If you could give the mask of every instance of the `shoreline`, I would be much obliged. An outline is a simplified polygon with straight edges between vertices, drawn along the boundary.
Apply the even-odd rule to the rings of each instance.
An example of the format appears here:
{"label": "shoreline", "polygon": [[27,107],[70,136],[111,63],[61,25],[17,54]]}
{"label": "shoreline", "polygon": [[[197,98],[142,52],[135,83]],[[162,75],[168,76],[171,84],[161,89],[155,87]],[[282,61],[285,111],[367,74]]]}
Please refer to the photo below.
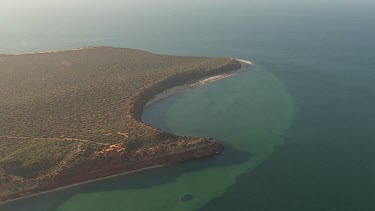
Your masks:
{"label": "shoreline", "polygon": [[[205,157],[209,157],[215,154],[219,154],[223,152],[223,146],[215,143],[211,143],[210,145],[198,147],[199,148],[190,149],[179,152],[171,153],[165,156],[157,157],[150,159],[145,160],[134,163],[117,166],[117,167],[110,171],[99,169],[97,173],[103,176],[93,176],[89,179],[80,182],[79,175],[77,182],[68,182],[61,185],[57,182],[44,186],[38,188],[30,189],[7,195],[1,196],[0,199],[0,205],[2,205],[20,200],[37,196],[82,185],[94,182],[108,179],[129,174],[163,167],[168,165]],[[199,156],[193,156],[196,155],[197,152]],[[142,166],[139,168],[136,166]]]}
{"label": "shoreline", "polygon": [[48,50],[44,51],[26,52],[16,53],[4,54],[0,54],[0,56],[17,56],[32,55],[45,54],[58,53],[62,53],[75,51],[79,51],[93,49],[98,48],[105,47],[107,46],[103,46],[97,45],[99,46],[90,46],[77,48],[73,48],[60,50]]}
{"label": "shoreline", "polygon": [[144,109],[145,109],[156,103],[165,99],[172,96],[185,92],[194,88],[197,87],[210,83],[226,78],[230,77],[239,73],[246,71],[246,69],[253,65],[254,64],[250,61],[239,59],[234,59],[241,63],[241,68],[227,72],[212,76],[198,80],[192,82],[188,82],[185,84],[176,86],[168,89],[161,92],[156,95],[144,105]]}
{"label": "shoreline", "polygon": [[13,202],[24,199],[37,196],[42,195],[53,192],[70,188],[83,185],[86,184],[95,182],[108,179],[117,177],[129,174],[145,171],[153,169],[158,168],[164,167],[166,165],[155,165],[157,166],[152,166],[134,170],[116,174],[111,175],[100,178],[89,180],[77,183],[50,190],[48,190],[41,192],[13,199],[12,199],[5,201],[0,201],[0,205],[8,203]]}
{"label": "shoreline", "polygon": [[[218,150],[212,149],[212,152],[208,153],[202,152],[198,152],[198,154],[201,153],[201,156],[189,156],[193,158],[187,158],[175,159],[178,161],[167,161],[169,156],[172,155],[167,155],[160,159],[167,160],[162,164],[152,165],[152,161],[149,166],[129,171],[124,170],[123,172],[110,175],[102,177],[95,178],[80,182],[64,185],[60,186],[62,187],[53,188],[53,184],[51,189],[45,187],[45,191],[41,188],[25,190],[14,194],[6,195],[0,197],[0,205],[31,197],[40,195],[81,185],[93,182],[107,179],[137,172],[149,170],[150,169],[162,167],[171,163],[175,163],[181,161],[191,160],[192,159],[207,156],[210,154],[217,154],[222,152],[222,149]],[[145,103],[145,104],[142,108],[142,110],[152,105],[153,104],[171,96],[184,92],[193,88],[229,77],[241,72],[245,71],[248,67],[252,65],[253,63],[249,61],[238,59],[232,59],[242,64],[240,68],[202,78],[196,80],[188,81],[184,84],[169,88],[157,94]],[[187,150],[194,154],[195,149],[189,149]],[[215,147],[212,148],[218,147],[219,144],[214,143]],[[6,199],[1,202],[1,198]],[[22,197],[16,197],[17,195]],[[180,153],[183,154],[184,152]]]}

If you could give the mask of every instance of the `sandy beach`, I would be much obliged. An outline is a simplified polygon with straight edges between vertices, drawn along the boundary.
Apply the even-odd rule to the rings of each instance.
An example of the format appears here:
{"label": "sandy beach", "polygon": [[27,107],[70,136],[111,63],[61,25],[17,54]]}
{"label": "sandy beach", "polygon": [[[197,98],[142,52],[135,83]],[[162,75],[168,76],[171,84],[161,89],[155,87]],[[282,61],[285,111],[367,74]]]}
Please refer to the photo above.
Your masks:
{"label": "sandy beach", "polygon": [[166,90],[158,94],[148,101],[144,107],[145,108],[149,107],[149,106],[171,96],[184,92],[199,86],[226,78],[234,75],[241,72],[245,71],[250,66],[254,64],[250,61],[240,59],[236,59],[237,61],[241,63],[241,68],[236,70],[217,75],[213,76],[190,83],[174,87]]}

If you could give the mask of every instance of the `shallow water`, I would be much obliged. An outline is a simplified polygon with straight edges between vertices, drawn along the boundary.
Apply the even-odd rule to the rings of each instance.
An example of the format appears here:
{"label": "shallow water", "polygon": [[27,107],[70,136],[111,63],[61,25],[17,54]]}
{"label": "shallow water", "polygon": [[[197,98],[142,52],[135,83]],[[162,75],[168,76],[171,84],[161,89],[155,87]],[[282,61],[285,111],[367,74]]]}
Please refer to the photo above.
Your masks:
{"label": "shallow water", "polygon": [[[127,3],[111,2],[103,13],[96,13],[102,9],[97,2],[89,5],[87,14],[83,15],[79,12],[83,5],[60,4],[63,9],[54,15],[55,23],[66,23],[58,26],[43,19],[40,11],[31,22],[31,26],[39,26],[47,29],[42,32],[30,26],[22,19],[16,19],[0,36],[0,53],[68,48],[99,44],[138,48],[168,54],[222,56],[247,59],[255,62],[256,66],[249,71],[195,89],[164,100],[148,108],[143,117],[147,123],[177,134],[210,136],[224,143],[226,152],[221,156],[118,177],[40,196],[0,206],[0,210],[227,210],[283,211],[306,210],[374,210],[375,204],[371,197],[375,195],[375,169],[373,165],[375,145],[374,138],[375,114],[373,110],[375,103],[375,46],[374,3],[362,0],[356,3],[349,1],[287,1],[282,4],[269,0],[262,3],[237,0],[230,3],[223,1],[190,1],[186,3],[167,1],[145,4],[131,1]],[[11,33],[16,29],[25,33]]]}

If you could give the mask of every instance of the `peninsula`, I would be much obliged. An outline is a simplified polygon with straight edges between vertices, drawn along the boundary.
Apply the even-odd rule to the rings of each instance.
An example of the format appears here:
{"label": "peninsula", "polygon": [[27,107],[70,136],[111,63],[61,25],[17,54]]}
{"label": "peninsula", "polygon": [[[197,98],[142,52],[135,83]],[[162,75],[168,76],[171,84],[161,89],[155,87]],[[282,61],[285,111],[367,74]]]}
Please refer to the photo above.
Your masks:
{"label": "peninsula", "polygon": [[140,120],[145,107],[163,98],[177,93],[182,90],[226,77],[244,69],[250,62],[227,58],[192,57],[159,55],[139,50],[108,47],[91,47],[89,48],[14,55],[0,55],[0,182],[0,202],[6,201],[78,183],[136,170],[215,155],[224,151],[221,144],[204,137],[184,137],[173,135],[147,125]]}

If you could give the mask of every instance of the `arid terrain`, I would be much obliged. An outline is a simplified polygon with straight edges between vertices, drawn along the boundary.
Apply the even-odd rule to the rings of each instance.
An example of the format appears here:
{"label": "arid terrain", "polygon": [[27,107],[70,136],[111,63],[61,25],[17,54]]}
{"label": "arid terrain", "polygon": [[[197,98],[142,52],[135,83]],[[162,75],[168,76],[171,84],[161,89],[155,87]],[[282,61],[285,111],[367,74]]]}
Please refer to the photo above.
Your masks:
{"label": "arid terrain", "polygon": [[206,138],[196,137],[179,137],[148,126],[141,122],[141,116],[145,105],[152,97],[166,89],[189,82],[240,68],[241,64],[237,60],[226,58],[189,57],[158,55],[138,50],[107,47],[94,47],[90,48],[16,55],[0,55],[0,192],[0,201],[87,180],[105,176],[124,171],[128,171],[155,165],[160,165],[212,155],[222,150],[222,146]]}

